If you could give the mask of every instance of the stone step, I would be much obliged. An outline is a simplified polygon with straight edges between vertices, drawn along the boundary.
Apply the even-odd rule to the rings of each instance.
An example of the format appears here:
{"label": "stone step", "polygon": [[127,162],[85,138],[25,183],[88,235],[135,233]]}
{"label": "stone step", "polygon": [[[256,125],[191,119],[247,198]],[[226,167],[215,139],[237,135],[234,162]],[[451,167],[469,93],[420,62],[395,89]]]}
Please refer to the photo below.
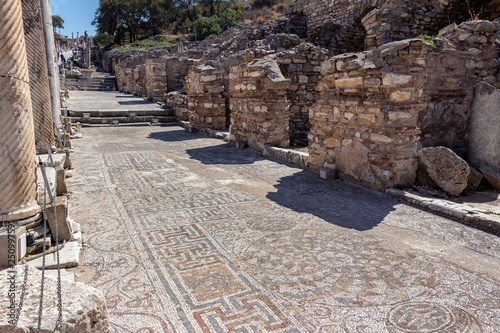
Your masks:
{"label": "stone step", "polygon": [[66,78],[66,85],[73,87],[78,90],[91,91],[117,91],[118,89],[117,83],[115,77],[82,77],[78,78]]}
{"label": "stone step", "polygon": [[84,110],[68,110],[68,115],[72,117],[78,118],[93,117],[129,117],[152,116],[175,116],[175,111],[170,108],[165,109],[157,109],[135,110]]}
{"label": "stone step", "polygon": [[176,116],[138,116],[136,117],[92,117],[88,118],[78,117],[71,117],[71,121],[74,123],[79,122],[83,124],[109,124],[132,123],[153,123],[157,122],[162,123],[172,123],[177,121]]}
{"label": "stone step", "polygon": [[124,123],[112,124],[91,124],[87,123],[81,124],[83,128],[84,127],[103,127],[120,126],[125,127],[146,126],[177,126],[180,124],[176,121],[174,122],[159,122],[155,123],[149,122]]}

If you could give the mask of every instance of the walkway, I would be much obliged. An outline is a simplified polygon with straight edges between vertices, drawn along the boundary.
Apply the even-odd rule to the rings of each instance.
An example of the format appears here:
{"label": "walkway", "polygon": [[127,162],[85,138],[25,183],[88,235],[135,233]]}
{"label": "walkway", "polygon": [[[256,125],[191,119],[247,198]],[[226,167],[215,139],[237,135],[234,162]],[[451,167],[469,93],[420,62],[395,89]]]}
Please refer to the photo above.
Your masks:
{"label": "walkway", "polygon": [[83,139],[73,140],[75,151],[73,155],[74,177],[70,180],[72,217],[83,225],[85,244],[83,263],[76,271],[77,279],[103,291],[115,332],[468,332],[498,332],[500,328],[500,243],[499,238],[396,202],[384,196],[341,181],[324,182],[315,174],[269,160],[249,150],[237,150],[233,145],[176,127],[83,128]]}

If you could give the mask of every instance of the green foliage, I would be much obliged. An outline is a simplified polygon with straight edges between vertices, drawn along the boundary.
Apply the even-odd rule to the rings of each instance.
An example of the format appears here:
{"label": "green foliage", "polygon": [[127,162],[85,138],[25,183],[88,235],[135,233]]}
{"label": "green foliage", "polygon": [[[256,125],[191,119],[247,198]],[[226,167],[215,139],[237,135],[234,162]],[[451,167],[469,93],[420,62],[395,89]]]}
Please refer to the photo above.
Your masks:
{"label": "green foliage", "polygon": [[57,15],[53,15],[52,18],[52,23],[54,30],[57,28],[60,30],[60,29],[64,29],[64,21],[61,17]]}
{"label": "green foliage", "polygon": [[124,35],[128,34],[131,43],[137,38],[137,33],[140,32],[148,34],[152,33],[156,33],[167,23],[175,20],[174,6],[172,0],[99,0],[99,5],[96,11],[92,24],[97,26],[98,33],[108,33],[121,41]]}
{"label": "green foliage", "polygon": [[153,36],[146,39],[141,40],[137,40],[131,43],[115,48],[114,50],[129,50],[133,49],[138,50],[151,48],[158,47],[162,47],[170,45],[173,45],[177,43],[175,40],[169,40],[164,36]]}
{"label": "green foliage", "polygon": [[439,36],[419,35],[418,38],[425,44],[434,48],[436,48],[439,46],[440,46],[445,43],[449,43],[449,41],[447,38],[440,36]]}
{"label": "green foliage", "polygon": [[211,35],[219,35],[223,31],[220,25],[220,21],[221,21],[219,17],[215,15],[210,17],[206,17],[200,14],[196,20],[192,22],[186,19],[185,25],[189,27],[193,34],[194,40],[202,40]]}
{"label": "green foliage", "polygon": [[93,38],[93,40],[95,45],[100,46],[105,48],[109,47],[114,44],[114,36],[111,35],[107,33],[102,33],[97,35]]}
{"label": "green foliage", "polygon": [[253,53],[249,53],[245,55],[244,54],[243,60],[246,62],[250,62],[254,60],[255,58],[255,54]]}
{"label": "green foliage", "polygon": [[223,21],[221,26],[223,30],[226,30],[239,24],[240,18],[241,20],[242,13],[241,9],[237,8],[235,9],[228,8],[222,13]]}
{"label": "green foliage", "polygon": [[428,35],[419,35],[418,38],[425,44],[434,48],[438,47],[434,44],[433,37]]}
{"label": "green foliage", "polygon": [[488,211],[489,214],[500,216],[500,213],[497,213],[492,211]]}

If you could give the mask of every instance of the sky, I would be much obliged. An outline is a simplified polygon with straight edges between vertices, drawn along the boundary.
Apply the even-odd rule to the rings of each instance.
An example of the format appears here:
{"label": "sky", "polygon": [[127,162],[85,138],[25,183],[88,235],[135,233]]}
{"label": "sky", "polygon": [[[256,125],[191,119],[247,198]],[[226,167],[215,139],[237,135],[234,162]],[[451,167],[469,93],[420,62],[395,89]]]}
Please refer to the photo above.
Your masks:
{"label": "sky", "polygon": [[71,33],[73,32],[76,39],[76,33],[79,32],[81,37],[86,30],[89,35],[96,35],[95,27],[90,24],[94,18],[95,10],[97,9],[99,0],[50,0],[51,5],[52,15],[59,15],[64,21],[64,29],[61,29],[61,34],[65,35],[71,38]]}

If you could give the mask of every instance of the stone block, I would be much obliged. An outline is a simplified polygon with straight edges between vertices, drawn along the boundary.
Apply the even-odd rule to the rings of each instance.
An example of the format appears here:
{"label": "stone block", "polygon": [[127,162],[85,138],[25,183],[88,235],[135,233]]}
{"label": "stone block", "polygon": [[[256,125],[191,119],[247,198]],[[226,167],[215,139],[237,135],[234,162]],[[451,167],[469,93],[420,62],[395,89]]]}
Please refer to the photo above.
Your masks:
{"label": "stone block", "polygon": [[482,82],[477,85],[474,90],[474,95],[471,115],[469,141],[468,149],[469,153],[469,163],[475,167],[480,168],[488,166],[500,169],[500,90],[486,83]]}
{"label": "stone block", "polygon": [[57,192],[56,196],[60,196],[67,193],[67,188],[65,180],[65,171],[63,167],[62,166],[58,166],[55,168],[56,172],[56,179],[57,188],[56,192]]}
{"label": "stone block", "polygon": [[26,252],[26,228],[22,226],[23,227],[16,227],[12,224],[8,224],[6,229],[0,231],[0,267],[8,267],[12,265],[18,265],[21,260],[24,256]]}
{"label": "stone block", "polygon": [[483,178],[483,175],[479,171],[474,168],[470,166],[469,167],[471,172],[469,176],[468,183],[468,188],[471,190],[476,190],[478,187],[480,183]]}
{"label": "stone block", "polygon": [[339,79],[335,81],[335,86],[338,88],[360,88],[363,86],[364,80],[362,77],[354,77],[356,78]]}
{"label": "stone block", "polygon": [[493,167],[485,166],[480,168],[480,170],[484,177],[495,189],[500,190],[500,169],[497,169]]}
{"label": "stone block", "polygon": [[463,190],[467,187],[470,171],[468,164],[451,150],[444,147],[431,147],[420,150],[418,153],[419,160],[424,167],[430,178],[441,188],[448,194],[452,196],[457,196],[461,194]]}
{"label": "stone block", "polygon": [[321,168],[320,171],[320,178],[328,181],[335,180],[336,176],[336,170],[333,168]]}
{"label": "stone block", "polygon": [[410,92],[402,91],[397,91],[390,94],[390,100],[396,102],[403,102],[408,100],[411,99],[411,95],[412,96]]}
{"label": "stone block", "polygon": [[[111,332],[108,313],[104,296],[99,290],[84,284],[61,280],[63,318],[65,323],[64,333],[90,333],[95,332],[106,333]],[[11,324],[9,314],[10,312],[6,305],[0,308],[0,316],[7,319],[0,323],[0,331],[6,333],[13,332],[36,332],[37,316],[32,314],[38,313],[40,294],[40,282],[43,272],[29,265],[25,298],[17,327]],[[41,332],[54,332],[54,325],[58,316],[57,301],[58,297],[57,288],[57,279],[45,275],[44,294],[44,304],[54,304],[54,306],[45,306],[44,308]],[[16,266],[13,271],[9,270],[0,271],[0,277],[1,281],[7,281],[10,276],[15,276],[15,289],[19,291],[24,280],[25,266]],[[0,288],[0,299],[8,300],[9,288]]]}
{"label": "stone block", "polygon": [[392,73],[385,73],[383,77],[383,85],[386,86],[398,86],[410,83],[413,77],[412,75],[408,75]]}
{"label": "stone block", "polygon": [[56,236],[55,229],[56,225],[55,214],[56,212],[57,216],[57,233],[59,241],[72,239],[72,230],[69,222],[67,218],[67,197],[63,196],[55,197],[55,213],[54,211],[54,204],[47,205],[46,217],[49,223],[49,225],[54,241]]}

